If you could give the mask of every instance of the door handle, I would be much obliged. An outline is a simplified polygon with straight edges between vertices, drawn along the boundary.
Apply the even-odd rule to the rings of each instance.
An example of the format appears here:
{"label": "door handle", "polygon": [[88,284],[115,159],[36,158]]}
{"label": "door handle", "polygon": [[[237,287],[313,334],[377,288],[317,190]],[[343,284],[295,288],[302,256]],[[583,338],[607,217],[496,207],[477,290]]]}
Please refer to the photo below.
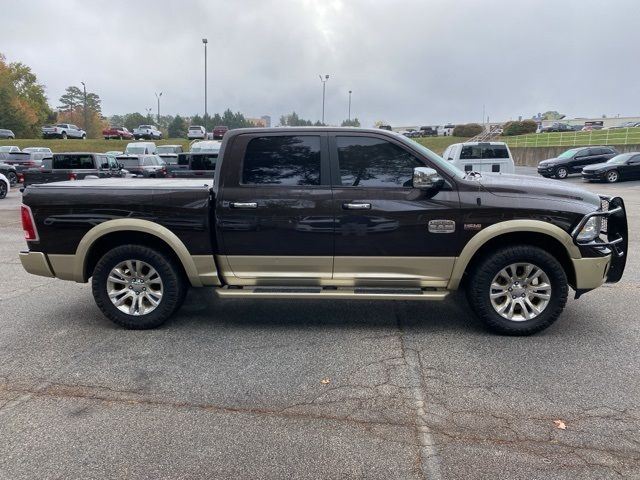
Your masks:
{"label": "door handle", "polygon": [[343,203],[342,206],[343,209],[360,210],[366,210],[371,209],[371,204],[369,203]]}
{"label": "door handle", "polygon": [[257,207],[257,203],[255,202],[231,202],[230,204],[231,208],[240,209],[256,209]]}

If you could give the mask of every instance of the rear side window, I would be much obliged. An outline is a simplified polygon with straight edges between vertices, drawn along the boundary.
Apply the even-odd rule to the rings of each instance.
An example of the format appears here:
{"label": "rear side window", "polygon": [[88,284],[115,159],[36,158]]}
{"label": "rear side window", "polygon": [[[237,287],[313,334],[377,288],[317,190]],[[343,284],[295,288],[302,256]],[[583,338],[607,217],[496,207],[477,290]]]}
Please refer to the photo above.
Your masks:
{"label": "rear side window", "polygon": [[187,154],[179,154],[177,164],[180,165],[188,166],[189,164],[189,155]]}
{"label": "rear side window", "polygon": [[243,163],[242,180],[243,184],[259,184],[297,186],[311,186],[320,184],[321,157],[320,136],[270,136],[253,138],[247,146]]}
{"label": "rear side window", "polygon": [[342,186],[365,187],[412,187],[413,171],[415,167],[425,166],[412,155],[402,148],[385,140],[371,137],[358,137],[338,136],[336,139],[341,181]]}
{"label": "rear side window", "polygon": [[210,153],[212,154],[192,155],[191,168],[193,170],[215,170],[216,163],[218,154]]}
{"label": "rear side window", "polygon": [[53,160],[53,169],[91,169],[95,168],[94,163],[93,157],[90,155],[54,155]]}
{"label": "rear side window", "polygon": [[509,158],[509,154],[506,145],[491,145],[482,147],[482,159],[505,159]]}
{"label": "rear side window", "polygon": [[479,146],[470,145],[466,145],[462,147],[460,155],[460,160],[478,160],[482,158],[482,148]]}

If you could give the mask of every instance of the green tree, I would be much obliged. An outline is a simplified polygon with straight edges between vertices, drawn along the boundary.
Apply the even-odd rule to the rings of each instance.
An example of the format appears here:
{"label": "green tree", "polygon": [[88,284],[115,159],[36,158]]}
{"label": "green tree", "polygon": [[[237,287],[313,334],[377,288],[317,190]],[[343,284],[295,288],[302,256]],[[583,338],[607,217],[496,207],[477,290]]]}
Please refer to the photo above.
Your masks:
{"label": "green tree", "polygon": [[[299,117],[297,113],[294,110],[291,114],[283,115],[280,118],[280,125],[285,126],[312,126],[315,124],[310,120],[306,120]],[[317,123],[320,124],[319,120]]]}
{"label": "green tree", "polygon": [[197,114],[191,117],[190,125],[194,125],[204,126],[206,130],[206,126],[204,125],[204,121],[202,117]]}
{"label": "green tree", "polygon": [[353,119],[349,120],[344,120],[341,125],[343,127],[360,127],[361,125],[357,117]]}
{"label": "green tree", "polygon": [[180,115],[176,115],[173,119],[173,121],[169,124],[168,129],[168,136],[171,138],[181,138],[186,137],[188,127],[184,119]]}
{"label": "green tree", "polygon": [[37,83],[37,79],[29,67],[21,63],[7,63],[4,55],[0,54],[0,125],[13,131],[19,137],[36,137],[40,132],[40,126],[52,117],[52,112],[48,104],[43,85]]}

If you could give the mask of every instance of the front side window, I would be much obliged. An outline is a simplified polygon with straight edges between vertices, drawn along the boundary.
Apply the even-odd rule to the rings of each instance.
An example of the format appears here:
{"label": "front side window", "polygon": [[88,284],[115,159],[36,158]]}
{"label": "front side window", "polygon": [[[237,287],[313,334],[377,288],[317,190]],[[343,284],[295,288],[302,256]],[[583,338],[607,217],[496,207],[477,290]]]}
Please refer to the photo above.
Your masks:
{"label": "front side window", "polygon": [[338,136],[336,139],[341,181],[342,186],[365,187],[412,187],[413,172],[415,167],[425,166],[408,152],[402,148],[385,140],[372,137],[360,137]]}
{"label": "front side window", "polygon": [[247,184],[257,184],[299,186],[311,186],[320,184],[321,157],[320,136],[275,136],[259,137],[251,139],[247,146],[244,159],[242,173],[242,183]]}

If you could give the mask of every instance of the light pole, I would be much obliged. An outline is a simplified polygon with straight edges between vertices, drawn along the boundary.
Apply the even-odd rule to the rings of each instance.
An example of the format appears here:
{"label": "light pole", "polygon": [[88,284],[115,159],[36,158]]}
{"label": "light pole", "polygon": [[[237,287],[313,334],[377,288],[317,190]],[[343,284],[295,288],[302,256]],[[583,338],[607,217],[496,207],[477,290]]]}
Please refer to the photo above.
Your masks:
{"label": "light pole", "polygon": [[161,97],[163,92],[158,93],[160,94],[156,93],[155,94],[157,98],[157,122],[159,126],[160,120],[160,97]]}
{"label": "light pole", "polygon": [[351,103],[351,100],[352,90],[349,90],[349,95],[348,112],[348,121],[350,122]]}
{"label": "light pole", "polygon": [[84,126],[85,132],[87,129],[87,99],[86,86],[84,82],[80,82],[83,86],[84,106]]}
{"label": "light pole", "polygon": [[322,123],[324,126],[325,122],[325,95],[326,83],[329,79],[329,75],[328,74],[323,77],[322,75],[319,75],[321,81],[323,86],[322,107]]}
{"label": "light pole", "polygon": [[208,39],[203,37],[202,42],[204,45],[204,118],[203,118],[205,125],[206,130],[207,108],[207,47]]}

